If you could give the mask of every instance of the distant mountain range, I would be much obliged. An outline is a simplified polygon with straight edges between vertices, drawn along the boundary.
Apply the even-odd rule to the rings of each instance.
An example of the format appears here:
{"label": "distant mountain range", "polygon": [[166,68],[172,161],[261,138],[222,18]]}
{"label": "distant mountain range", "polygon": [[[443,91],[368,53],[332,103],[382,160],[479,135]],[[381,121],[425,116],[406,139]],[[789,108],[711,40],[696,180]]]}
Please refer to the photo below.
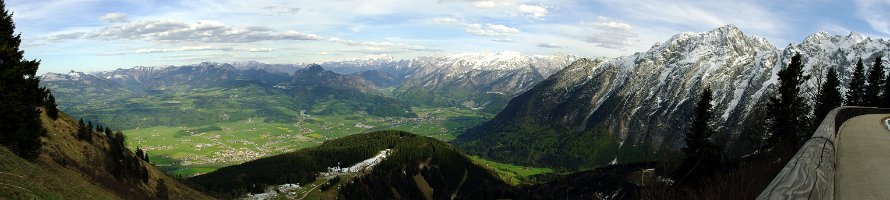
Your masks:
{"label": "distant mountain range", "polygon": [[[538,84],[532,89],[516,97],[491,121],[472,129],[458,138],[459,142],[471,152],[507,162],[574,168],[586,168],[613,163],[625,163],[656,158],[667,150],[677,150],[684,145],[683,138],[694,108],[694,104],[704,87],[711,87],[714,92],[714,110],[716,117],[712,123],[720,130],[718,141],[726,147],[727,154],[737,156],[750,152],[752,137],[764,131],[765,103],[772,94],[778,79],[777,72],[787,65],[792,55],[799,52],[803,56],[804,72],[812,76],[804,89],[807,95],[815,96],[817,84],[828,68],[837,70],[845,88],[851,78],[854,64],[861,57],[865,63],[867,72],[877,54],[890,52],[890,41],[866,38],[856,32],[844,37],[821,32],[808,37],[802,42],[777,49],[764,38],[744,35],[736,26],[729,25],[701,33],[681,33],[664,42],[653,45],[650,50],[612,59],[581,59]],[[601,142],[612,153],[576,158],[564,163],[565,149],[571,149],[573,141],[584,138],[599,138],[593,132],[609,133],[613,141]]]}
{"label": "distant mountain range", "polygon": [[[284,94],[294,96],[294,87],[303,88],[317,84],[341,89],[350,88],[368,95],[399,99],[400,104],[415,105],[469,107],[496,113],[514,96],[531,88],[534,84],[574,61],[579,57],[566,55],[546,56],[528,56],[513,52],[502,52],[423,57],[407,60],[401,60],[386,57],[306,65],[265,64],[256,62],[232,63],[204,63],[183,66],[141,67],[89,73],[71,71],[67,73],[49,73],[42,75],[42,84],[53,90],[60,99],[60,108],[79,116],[97,111],[91,105],[116,105],[133,97],[150,97],[213,88],[229,88],[252,87],[260,88],[268,95]],[[311,105],[313,102],[286,102],[283,104]],[[304,96],[294,97],[293,101],[305,100]]]}

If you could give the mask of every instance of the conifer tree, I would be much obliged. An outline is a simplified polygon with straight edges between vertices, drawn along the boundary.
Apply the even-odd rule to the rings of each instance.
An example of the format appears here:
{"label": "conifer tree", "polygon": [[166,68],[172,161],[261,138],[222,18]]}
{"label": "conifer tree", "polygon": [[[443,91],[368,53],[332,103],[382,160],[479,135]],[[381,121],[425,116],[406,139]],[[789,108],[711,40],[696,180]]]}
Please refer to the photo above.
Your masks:
{"label": "conifer tree", "polygon": [[105,132],[106,137],[111,138],[113,134],[112,129],[108,127],[105,127],[104,134]]}
{"label": "conifer tree", "polygon": [[30,159],[35,158],[41,145],[39,137],[45,133],[39,118],[40,112],[37,107],[43,103],[45,92],[39,86],[39,80],[36,74],[40,61],[32,60],[25,60],[23,56],[24,52],[19,49],[21,42],[21,35],[15,33],[15,25],[12,18],[12,13],[6,9],[5,2],[0,0],[0,49],[0,145],[4,146],[21,157]]}
{"label": "conifer tree", "polygon": [[144,154],[143,150],[140,149],[142,148],[137,147],[137,149],[135,151],[136,157],[140,159],[144,159]]}
{"label": "conifer tree", "polygon": [[79,119],[78,126],[77,137],[80,139],[85,139],[89,136],[87,126],[84,122],[82,118]]}
{"label": "conifer tree", "polygon": [[[883,87],[883,91],[880,102],[878,106],[886,108],[890,108],[890,75],[889,73],[885,79],[885,81]],[[880,56],[875,61],[875,65],[878,66],[883,66],[883,61]]]}
{"label": "conifer tree", "polygon": [[711,102],[714,98],[710,88],[705,88],[702,93],[695,110],[694,117],[685,138],[686,146],[682,149],[686,156],[685,159],[676,173],[682,183],[684,181],[689,181],[693,182],[717,169],[720,161],[720,149],[711,138],[716,132],[709,124],[713,117],[713,112]]}
{"label": "conifer tree", "polygon": [[800,92],[801,85],[810,77],[803,75],[801,60],[801,55],[798,53],[791,58],[791,62],[784,68],[778,72],[779,80],[778,92],[776,97],[771,97],[768,106],[768,119],[771,134],[768,143],[769,147],[779,147],[786,153],[793,149],[798,149],[802,138],[808,136],[809,128],[808,114],[810,109]]}
{"label": "conifer tree", "polygon": [[45,108],[46,106],[47,115],[54,120],[58,119],[58,115],[59,111],[56,104],[54,96],[50,93],[47,96],[46,101],[44,104]]}
{"label": "conifer tree", "polygon": [[855,67],[851,81],[849,85],[849,88],[846,95],[846,104],[852,106],[865,106],[865,101],[864,97],[865,95],[865,84],[864,65],[861,58],[860,58],[857,63]]}
{"label": "conifer tree", "polygon": [[840,93],[840,82],[838,79],[836,70],[832,68],[831,70],[830,68],[824,78],[825,82],[821,85],[816,101],[814,111],[815,120],[813,124],[817,125],[821,123],[825,116],[833,109],[841,106],[843,102],[843,98]]}
{"label": "conifer tree", "polygon": [[885,76],[884,69],[881,63],[881,55],[878,55],[870,71],[868,78],[868,82],[865,89],[865,105],[873,107],[877,107],[881,105],[881,91],[884,86],[884,78]]}

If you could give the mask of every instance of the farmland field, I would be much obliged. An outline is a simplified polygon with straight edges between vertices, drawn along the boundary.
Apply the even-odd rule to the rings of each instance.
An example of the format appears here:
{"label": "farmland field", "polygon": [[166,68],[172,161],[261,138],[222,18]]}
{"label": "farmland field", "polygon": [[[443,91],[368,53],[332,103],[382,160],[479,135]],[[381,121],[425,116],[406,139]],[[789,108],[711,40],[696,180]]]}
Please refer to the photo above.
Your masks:
{"label": "farmland field", "polygon": [[140,148],[147,151],[152,161],[169,173],[187,177],[212,171],[225,166],[232,165],[259,158],[319,145],[325,141],[357,133],[388,129],[408,131],[446,141],[453,139],[465,129],[491,118],[491,114],[472,109],[455,108],[413,107],[412,111],[418,115],[410,118],[398,117],[376,117],[360,112],[349,115],[311,115],[302,113],[291,123],[268,122],[263,118],[249,118],[244,120],[214,123],[206,126],[182,127],[159,126],[124,130],[131,148]]}

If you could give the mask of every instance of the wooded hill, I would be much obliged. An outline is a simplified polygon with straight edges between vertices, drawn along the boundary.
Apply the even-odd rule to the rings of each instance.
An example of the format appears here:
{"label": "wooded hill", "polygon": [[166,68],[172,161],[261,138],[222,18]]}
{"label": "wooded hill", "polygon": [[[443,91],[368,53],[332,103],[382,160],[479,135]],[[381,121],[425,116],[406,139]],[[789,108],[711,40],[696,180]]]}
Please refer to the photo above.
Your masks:
{"label": "wooded hill", "polygon": [[319,172],[326,172],[328,167],[341,166],[349,166],[371,157],[385,149],[392,149],[392,153],[388,156],[370,172],[363,175],[342,180],[337,197],[344,199],[480,199],[513,198],[517,193],[515,189],[500,179],[491,171],[475,164],[467,157],[449,145],[436,139],[424,137],[401,131],[380,131],[349,136],[327,142],[317,147],[256,160],[239,165],[223,168],[213,172],[189,179],[224,197],[238,197],[248,192],[262,192],[266,186],[297,183],[306,185],[316,180]]}

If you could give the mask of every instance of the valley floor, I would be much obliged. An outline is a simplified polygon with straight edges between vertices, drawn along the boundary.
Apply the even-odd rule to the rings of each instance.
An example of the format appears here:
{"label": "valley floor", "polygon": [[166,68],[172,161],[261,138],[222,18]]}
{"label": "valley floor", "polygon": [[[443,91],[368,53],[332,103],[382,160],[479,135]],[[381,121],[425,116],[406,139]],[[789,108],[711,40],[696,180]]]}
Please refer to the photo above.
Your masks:
{"label": "valley floor", "polygon": [[207,126],[183,127],[158,126],[125,130],[131,148],[140,148],[148,152],[152,161],[169,173],[188,177],[209,172],[225,166],[237,164],[262,157],[274,155],[319,145],[325,141],[359,133],[380,130],[403,130],[446,141],[452,140],[466,129],[491,118],[492,114],[470,109],[458,108],[414,107],[413,111],[418,117],[407,118],[403,117],[380,117],[370,116],[365,113],[357,113],[350,115],[311,115],[303,113],[291,123],[276,123],[265,122],[263,118],[250,118],[245,120],[215,123]]}

